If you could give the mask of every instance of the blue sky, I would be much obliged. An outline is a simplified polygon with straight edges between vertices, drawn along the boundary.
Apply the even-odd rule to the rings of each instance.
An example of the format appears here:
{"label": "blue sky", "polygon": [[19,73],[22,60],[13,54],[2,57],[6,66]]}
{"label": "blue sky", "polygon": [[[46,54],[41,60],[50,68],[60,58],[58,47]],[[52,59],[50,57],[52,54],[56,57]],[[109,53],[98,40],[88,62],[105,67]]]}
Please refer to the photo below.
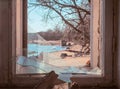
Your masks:
{"label": "blue sky", "polygon": [[[50,19],[46,20],[45,15],[48,11],[49,10],[46,10],[40,7],[35,7],[37,8],[32,7],[28,7],[28,33],[33,33],[43,31],[45,31],[49,29],[54,29],[55,26],[59,24],[60,26],[61,20],[62,19],[58,18]],[[53,11],[52,16],[56,16],[56,12],[55,14]]]}
{"label": "blue sky", "polygon": [[[44,8],[39,6],[35,8],[34,9],[34,5],[33,7],[28,7],[28,31],[29,33],[33,33],[43,31],[45,31],[49,29],[53,30],[54,29],[56,25],[60,27],[60,29],[63,25],[63,23],[60,17],[56,17],[57,16],[58,16],[54,11],[50,11],[50,12],[51,17],[55,17],[57,18],[52,19],[54,18],[50,19],[46,19],[46,16],[49,11],[49,9],[44,9]],[[68,19],[74,19],[72,18],[76,19],[80,19],[78,18],[77,17],[74,13],[73,16],[71,13],[70,15],[68,14],[70,16],[65,17]],[[65,8],[65,11],[61,14],[66,15],[66,10],[68,12],[73,11],[68,8]],[[28,0],[28,4],[29,2],[32,3],[36,3],[35,0]],[[67,3],[71,3],[71,0],[63,0],[66,1]],[[77,3],[80,4],[81,2],[81,0],[77,0]],[[29,3],[28,6],[30,5]]]}

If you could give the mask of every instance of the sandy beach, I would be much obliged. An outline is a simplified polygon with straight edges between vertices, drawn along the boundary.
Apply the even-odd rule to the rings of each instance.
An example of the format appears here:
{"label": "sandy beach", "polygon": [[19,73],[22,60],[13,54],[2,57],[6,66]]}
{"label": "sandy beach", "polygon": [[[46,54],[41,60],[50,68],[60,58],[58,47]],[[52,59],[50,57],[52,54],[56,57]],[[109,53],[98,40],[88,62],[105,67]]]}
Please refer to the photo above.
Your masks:
{"label": "sandy beach", "polygon": [[[46,54],[48,58],[48,60],[46,60],[47,63],[55,66],[62,67],[71,66],[80,67],[85,66],[88,61],[90,60],[90,56],[88,55],[80,57],[74,57],[74,53],[65,51],[61,51],[57,52],[54,52]],[[66,53],[66,54],[71,56],[69,58],[69,56],[62,59],[61,56],[60,58],[61,53]]]}
{"label": "sandy beach", "polygon": [[[44,57],[43,55],[43,60],[47,63],[54,66],[61,67],[70,67],[68,66],[81,67],[86,66],[88,61],[90,60],[90,55],[76,56],[75,57],[75,52],[70,52],[67,50],[61,50],[63,51],[59,51],[47,53],[43,53]],[[75,46],[72,46],[71,45],[70,50],[79,51],[80,49],[80,45],[73,45]],[[64,54],[62,53],[69,55],[64,58],[61,58],[61,54]]]}

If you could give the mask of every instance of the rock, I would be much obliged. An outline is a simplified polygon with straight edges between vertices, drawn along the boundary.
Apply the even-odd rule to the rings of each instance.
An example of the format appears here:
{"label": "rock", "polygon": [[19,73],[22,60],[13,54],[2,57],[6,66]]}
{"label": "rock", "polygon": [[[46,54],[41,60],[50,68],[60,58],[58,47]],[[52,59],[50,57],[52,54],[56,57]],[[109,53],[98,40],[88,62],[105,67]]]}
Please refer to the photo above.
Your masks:
{"label": "rock", "polygon": [[63,59],[68,56],[66,53],[61,53],[60,57]]}

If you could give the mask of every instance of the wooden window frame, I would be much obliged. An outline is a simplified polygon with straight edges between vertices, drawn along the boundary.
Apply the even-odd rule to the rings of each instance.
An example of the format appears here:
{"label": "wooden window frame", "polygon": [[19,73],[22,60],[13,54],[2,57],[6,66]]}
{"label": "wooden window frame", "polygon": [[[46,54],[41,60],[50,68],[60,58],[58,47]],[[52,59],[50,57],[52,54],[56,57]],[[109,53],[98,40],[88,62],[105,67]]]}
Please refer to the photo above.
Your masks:
{"label": "wooden window frame", "polygon": [[[103,61],[104,69],[103,67],[104,71],[104,75],[103,76],[99,76],[85,75],[77,76],[77,75],[71,78],[73,81],[77,82],[82,86],[109,86],[111,85],[112,87],[113,81],[113,63],[112,65],[113,57],[112,50],[113,40],[112,35],[113,37],[112,31],[113,33],[113,10],[112,12],[113,6],[113,1],[115,0],[103,0],[103,4],[102,15],[103,13],[102,22],[102,27],[101,27],[103,30],[103,39],[102,50],[103,48],[102,55],[102,60],[105,60]],[[40,77],[36,77],[36,75],[32,75],[28,74],[26,75],[16,75],[15,72],[15,67],[14,69],[12,64],[11,66],[12,70],[12,72],[10,72],[12,76],[11,80],[13,85],[15,85],[19,87],[32,87],[38,83],[41,79],[42,77],[41,75],[37,75],[38,76]],[[22,15],[23,21],[22,20],[23,24],[23,28],[20,30],[23,30],[24,34],[23,32],[23,37],[26,38],[27,38],[27,15],[26,10],[25,8],[27,7],[26,0],[19,0],[22,1],[23,5],[23,17]],[[16,23],[17,25],[16,20],[16,13],[14,17],[12,17],[13,21],[13,24]],[[11,8],[15,8],[16,6],[15,4],[16,0],[12,0],[13,7]],[[12,50],[13,54],[13,56],[17,56],[15,54],[16,50],[17,49],[13,48],[15,50]],[[27,43],[23,44],[22,49],[27,48],[26,44]],[[13,45],[14,45],[16,44],[15,39],[13,39]],[[15,9],[12,9],[13,14],[14,13],[16,12]],[[27,42],[27,39],[23,39],[24,42],[22,43]],[[13,38],[16,38],[16,33],[12,36],[14,36]],[[16,25],[11,26],[13,27],[11,28],[16,28]],[[26,55],[26,51],[22,51],[24,52],[22,53]],[[17,29],[13,29],[13,33],[14,31]],[[15,65],[15,61],[13,64]],[[14,46],[12,46],[14,47],[16,46]]]}

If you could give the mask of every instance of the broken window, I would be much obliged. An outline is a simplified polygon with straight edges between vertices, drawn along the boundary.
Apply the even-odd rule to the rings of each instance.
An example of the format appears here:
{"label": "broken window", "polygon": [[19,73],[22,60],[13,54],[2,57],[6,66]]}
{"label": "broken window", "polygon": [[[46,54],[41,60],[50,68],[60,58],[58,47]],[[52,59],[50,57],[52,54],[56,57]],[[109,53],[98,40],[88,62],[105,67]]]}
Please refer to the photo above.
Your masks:
{"label": "broken window", "polygon": [[[77,0],[79,1],[73,0],[74,1],[68,0],[58,1],[54,0],[52,1],[32,0],[28,0],[27,5],[27,35],[27,45],[25,49],[27,53],[27,57],[19,56],[17,61],[17,65],[21,66],[23,68],[17,69],[17,73],[47,73],[53,70],[58,73],[64,73],[85,74],[89,74],[91,73],[96,74],[100,74],[101,76],[100,61],[100,48],[99,48],[101,44],[99,42],[101,29],[100,26],[100,6],[97,6],[95,15],[93,14],[95,18],[91,17],[91,10],[92,12],[91,6],[91,2],[88,0]],[[90,24],[96,24],[96,28],[94,25],[94,28],[90,29]],[[94,3],[99,5],[100,1]],[[92,61],[93,58],[96,61]],[[23,39],[25,39],[24,36]],[[23,67],[26,66],[28,67]],[[92,23],[91,22],[92,19]]]}
{"label": "broken window", "polygon": [[[56,0],[52,0],[53,2],[38,0],[28,0],[27,7],[25,7],[21,1],[17,0],[17,4],[16,15],[16,23],[17,21],[16,28],[16,54],[17,58],[15,66],[16,70],[16,74],[32,74],[32,75],[37,73],[42,74],[47,73],[53,70],[58,73],[67,74],[72,74],[72,79],[76,81],[81,81],[85,78],[85,81],[81,82],[87,84],[86,79],[91,81],[91,84],[94,82],[95,84],[101,82],[103,77],[107,74],[111,74],[106,76],[110,81],[112,73],[110,72],[113,70],[109,70],[107,69],[113,66],[109,66],[111,63],[112,59],[108,55],[112,56],[111,54],[112,50],[111,46],[112,44],[111,40],[107,40],[109,39],[113,39],[111,38],[112,32],[112,24],[111,22],[111,26],[108,26],[108,23],[113,21],[109,21],[112,17],[111,15],[107,16],[105,16],[109,13],[113,13],[111,12],[105,12],[105,10],[108,11],[106,7],[110,7],[109,4],[105,3],[105,1],[101,0],[91,0],[91,2],[90,2],[86,0],[76,0],[65,0],[67,1],[61,0],[60,2]],[[94,76],[94,79],[99,80],[97,81],[99,82],[92,81],[91,80]],[[71,10],[67,7],[70,6],[72,5]],[[65,4],[65,9],[61,4]],[[83,17],[85,21],[81,22]],[[96,75],[100,75],[101,76],[96,76]],[[58,11],[55,10],[57,9]],[[20,19],[23,18],[25,19]]]}

